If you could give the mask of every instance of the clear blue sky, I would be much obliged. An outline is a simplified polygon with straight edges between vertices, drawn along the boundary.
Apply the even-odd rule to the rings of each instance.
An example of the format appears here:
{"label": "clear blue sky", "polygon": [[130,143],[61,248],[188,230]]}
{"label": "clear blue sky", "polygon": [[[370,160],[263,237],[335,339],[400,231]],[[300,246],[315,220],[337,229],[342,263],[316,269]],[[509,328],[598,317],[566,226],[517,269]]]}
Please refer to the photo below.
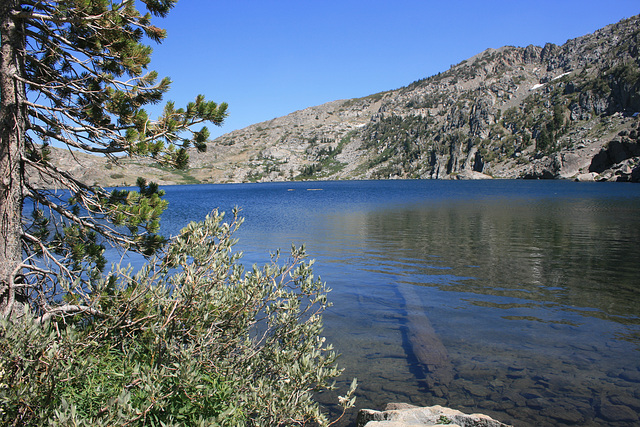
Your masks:
{"label": "clear blue sky", "polygon": [[436,74],[488,48],[496,48],[506,45],[525,46],[531,44],[543,46],[546,42],[560,44],[620,20],[640,13],[639,0],[541,0],[537,1],[385,0],[181,0],[167,18],[153,21],[157,25],[168,30],[168,38],[160,45],[155,45],[150,68],[158,71],[161,76],[169,76],[175,82],[166,97],[181,107],[201,93],[211,100],[229,103],[229,117],[222,128],[210,127],[213,137],[256,123],[285,115],[297,110],[335,100],[360,97],[405,86],[416,80]]}

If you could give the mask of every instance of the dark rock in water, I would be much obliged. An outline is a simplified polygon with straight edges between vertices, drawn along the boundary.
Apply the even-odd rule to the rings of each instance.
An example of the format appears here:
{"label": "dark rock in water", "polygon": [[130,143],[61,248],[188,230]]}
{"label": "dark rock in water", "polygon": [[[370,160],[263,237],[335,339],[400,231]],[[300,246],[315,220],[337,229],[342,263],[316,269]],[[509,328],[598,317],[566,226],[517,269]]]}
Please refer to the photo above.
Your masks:
{"label": "dark rock in water", "polygon": [[463,385],[464,390],[469,394],[478,397],[482,397],[482,398],[486,397],[490,394],[490,390],[489,390],[485,387],[478,384],[470,383]]}
{"label": "dark rock in water", "polygon": [[639,419],[638,414],[627,406],[617,405],[612,404],[608,402],[606,402],[601,405],[600,410],[600,415],[607,420],[611,421],[620,422],[637,422]]}
{"label": "dark rock in water", "polygon": [[528,399],[526,402],[526,406],[533,409],[539,410],[544,408],[546,403],[546,401],[539,397],[538,398]]}
{"label": "dark rock in water", "polygon": [[630,370],[625,370],[620,373],[619,377],[624,380],[627,381],[636,383],[640,383],[640,371],[634,370],[636,371]]}
{"label": "dark rock in water", "polygon": [[576,424],[584,421],[584,417],[580,412],[573,408],[548,408],[540,412],[547,417],[563,422],[563,423]]}
{"label": "dark rock in water", "polygon": [[630,395],[626,394],[618,394],[616,395],[610,395],[609,400],[612,404],[626,406],[632,408],[637,411],[640,411],[640,400]]}
{"label": "dark rock in water", "polygon": [[471,381],[481,381],[490,379],[495,377],[496,372],[486,369],[474,369],[459,373],[461,378]]}
{"label": "dark rock in water", "polygon": [[357,427],[396,427],[411,426],[415,427],[422,426],[437,426],[455,425],[463,427],[509,427],[509,426],[486,415],[480,414],[473,414],[469,415],[457,410],[436,405],[431,407],[419,407],[407,404],[399,403],[392,403],[386,406],[385,411],[378,411],[367,409],[363,409],[359,411],[357,419]]}
{"label": "dark rock in water", "polygon": [[542,397],[541,393],[540,393],[536,390],[532,389],[528,389],[528,390],[523,391],[520,393],[525,399],[529,400],[538,399]]}
{"label": "dark rock in water", "polygon": [[515,406],[522,407],[526,406],[526,400],[517,390],[512,387],[505,391],[504,397],[510,401],[514,403]]}

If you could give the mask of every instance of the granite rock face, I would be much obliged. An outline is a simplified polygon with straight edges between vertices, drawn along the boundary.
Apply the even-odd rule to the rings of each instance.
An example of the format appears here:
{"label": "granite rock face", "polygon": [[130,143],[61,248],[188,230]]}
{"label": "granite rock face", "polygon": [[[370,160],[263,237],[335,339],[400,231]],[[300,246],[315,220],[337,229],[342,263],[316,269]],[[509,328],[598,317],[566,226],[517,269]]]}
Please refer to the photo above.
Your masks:
{"label": "granite rock face", "polygon": [[602,148],[598,154],[594,156],[589,167],[589,172],[594,172],[600,175],[600,180],[607,181],[623,181],[640,182],[640,139],[633,139],[628,137],[626,132],[620,132],[623,134],[620,139],[613,139],[607,146]]}
{"label": "granite rock face", "polygon": [[400,403],[392,403],[387,405],[385,411],[378,411],[367,409],[360,410],[357,421],[357,427],[404,427],[437,426],[484,427],[508,427],[508,425],[482,414],[473,414],[469,415],[457,410],[440,406],[421,407]]}

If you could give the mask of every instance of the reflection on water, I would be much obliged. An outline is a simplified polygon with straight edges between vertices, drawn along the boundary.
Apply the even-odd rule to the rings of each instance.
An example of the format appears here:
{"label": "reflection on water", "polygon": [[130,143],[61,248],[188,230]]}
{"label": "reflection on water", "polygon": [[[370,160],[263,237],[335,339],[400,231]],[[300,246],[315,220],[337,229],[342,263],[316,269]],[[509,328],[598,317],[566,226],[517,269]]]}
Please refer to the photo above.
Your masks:
{"label": "reflection on water", "polygon": [[[426,260],[432,262],[435,255],[457,277],[475,277],[475,280],[455,281],[447,286],[449,290],[485,295],[520,298],[539,302],[549,309],[551,305],[560,305],[578,310],[584,309],[583,314],[589,316],[616,316],[621,321],[627,317],[638,318],[640,307],[634,297],[637,291],[639,266],[636,249],[640,240],[640,217],[628,215],[631,211],[626,206],[601,208],[582,202],[548,201],[514,205],[505,200],[498,202],[456,204],[432,209],[374,212],[365,218],[367,228],[373,237],[369,239],[369,245],[389,246],[417,258],[410,275],[415,284],[430,285],[430,272],[420,265],[420,259],[427,255]],[[405,272],[408,266],[399,265]]]}
{"label": "reflection on water", "polygon": [[[512,181],[486,182],[402,182],[312,183],[323,191],[305,192],[305,183],[244,186],[202,186],[168,192],[171,208],[196,220],[216,205],[226,210],[237,203],[248,220],[240,232],[240,247],[246,254],[246,262],[266,262],[268,251],[306,242],[309,254],[318,260],[315,270],[332,288],[333,306],[325,317],[325,332],[342,354],[341,364],[346,368],[343,390],[354,375],[360,381],[358,407],[380,408],[389,402],[400,401],[423,405],[443,404],[468,412],[483,412],[514,425],[629,425],[640,421],[640,325],[640,190],[638,186]],[[336,396],[320,396],[328,402]]]}

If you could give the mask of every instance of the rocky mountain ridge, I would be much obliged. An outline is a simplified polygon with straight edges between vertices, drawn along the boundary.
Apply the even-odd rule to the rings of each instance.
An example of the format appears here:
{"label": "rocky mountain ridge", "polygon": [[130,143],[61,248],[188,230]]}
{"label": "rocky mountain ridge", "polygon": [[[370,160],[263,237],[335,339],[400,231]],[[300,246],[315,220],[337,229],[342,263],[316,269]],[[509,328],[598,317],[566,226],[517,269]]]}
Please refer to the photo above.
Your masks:
{"label": "rocky mountain ridge", "polygon": [[637,52],[640,39],[640,17],[636,16],[559,45],[491,48],[438,74],[412,83],[405,87],[356,99],[340,100],[309,108],[225,134],[213,141],[206,153],[192,153],[189,171],[168,171],[138,160],[124,158],[116,165],[104,159],[93,159],[89,177],[104,185],[133,184],[139,175],[167,184],[176,183],[280,181],[300,179],[382,179],[405,178],[438,179],[521,178],[558,178],[588,180],[640,181],[640,59]]}

